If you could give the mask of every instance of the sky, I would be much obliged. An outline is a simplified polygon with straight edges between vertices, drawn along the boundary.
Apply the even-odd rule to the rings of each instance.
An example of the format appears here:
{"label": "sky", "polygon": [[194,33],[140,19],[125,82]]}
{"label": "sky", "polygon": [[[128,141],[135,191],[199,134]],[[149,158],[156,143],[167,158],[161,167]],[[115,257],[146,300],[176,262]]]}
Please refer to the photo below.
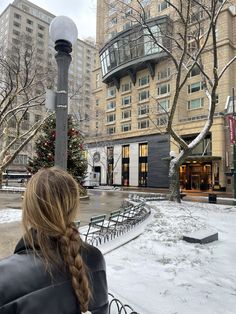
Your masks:
{"label": "sky", "polygon": [[[136,228],[143,231],[141,235],[128,243],[108,253],[104,253],[104,244],[98,247],[105,255],[109,292],[141,314],[235,314],[236,302],[236,270],[235,266],[236,254],[236,206],[191,202],[184,201],[180,204],[165,201],[148,202],[152,210],[151,218],[147,224],[141,223]],[[207,244],[189,243],[182,240],[183,235],[188,235],[196,231],[201,232],[205,230],[212,232],[218,232],[219,240]],[[21,210],[7,209],[0,211],[0,224],[20,220]],[[105,246],[109,245],[113,246],[112,242],[117,241],[119,237],[111,241],[106,242]],[[129,232],[134,232],[134,228]],[[126,237],[130,236],[126,232]],[[105,251],[109,251],[108,246]],[[115,311],[110,313],[118,313]]]}
{"label": "sky", "polygon": [[[69,17],[76,23],[78,30],[78,37],[81,39],[85,39],[88,37],[93,37],[95,40],[96,16],[96,0],[64,0],[60,1],[50,0],[32,0],[31,2],[55,15],[65,15]],[[14,1],[12,0],[0,0],[0,13],[11,3]]]}

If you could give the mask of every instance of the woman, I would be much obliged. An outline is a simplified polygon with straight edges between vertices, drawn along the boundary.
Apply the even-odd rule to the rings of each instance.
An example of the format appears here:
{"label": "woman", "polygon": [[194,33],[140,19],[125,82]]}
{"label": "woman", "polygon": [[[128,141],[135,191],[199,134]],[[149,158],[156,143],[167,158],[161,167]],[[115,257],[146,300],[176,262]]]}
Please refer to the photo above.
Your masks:
{"label": "woman", "polygon": [[78,183],[66,172],[57,168],[48,168],[41,170],[32,177],[28,183],[23,202],[23,226],[25,230],[25,236],[17,245],[13,256],[0,261],[0,313],[49,314],[70,314],[81,313],[104,314],[108,313],[108,297],[104,258],[98,249],[82,242],[74,222],[79,200]]}

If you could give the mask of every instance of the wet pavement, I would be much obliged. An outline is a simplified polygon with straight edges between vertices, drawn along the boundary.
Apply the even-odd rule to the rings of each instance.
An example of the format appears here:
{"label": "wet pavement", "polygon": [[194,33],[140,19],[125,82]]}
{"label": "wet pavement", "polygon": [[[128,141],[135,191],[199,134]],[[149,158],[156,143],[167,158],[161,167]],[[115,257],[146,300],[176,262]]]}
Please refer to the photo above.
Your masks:
{"label": "wet pavement", "polygon": [[[117,193],[116,191],[103,191],[89,190],[88,193],[89,198],[80,200],[80,206],[77,217],[81,222],[82,226],[87,224],[92,216],[102,214],[108,214],[112,211],[120,207],[124,199],[128,197],[128,192]],[[17,242],[21,237],[23,233],[21,222],[17,222],[5,223],[0,223],[0,259],[9,255],[11,255]],[[6,209],[14,208],[15,209],[21,209],[21,193],[6,193],[0,192],[0,211]]]}

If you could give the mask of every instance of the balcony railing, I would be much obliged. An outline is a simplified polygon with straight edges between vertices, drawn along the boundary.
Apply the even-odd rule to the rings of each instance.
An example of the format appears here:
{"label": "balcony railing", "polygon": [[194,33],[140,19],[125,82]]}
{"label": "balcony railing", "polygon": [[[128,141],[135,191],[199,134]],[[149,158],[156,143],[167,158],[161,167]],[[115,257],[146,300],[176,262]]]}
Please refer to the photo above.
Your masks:
{"label": "balcony railing", "polygon": [[153,36],[150,36],[150,33],[146,26],[138,25],[133,26],[131,29],[120,32],[110,41],[106,44],[100,52],[100,58],[103,78],[103,82],[107,83],[114,82],[119,89],[119,82],[121,77],[128,75],[130,75],[132,81],[135,85],[136,79],[136,72],[147,67],[152,77],[155,75],[155,64],[160,61],[161,58],[167,57],[167,53],[158,45],[158,43],[163,47],[164,47],[171,51],[171,43],[167,35],[172,33],[172,22],[168,16],[160,16],[149,20],[147,24]]}

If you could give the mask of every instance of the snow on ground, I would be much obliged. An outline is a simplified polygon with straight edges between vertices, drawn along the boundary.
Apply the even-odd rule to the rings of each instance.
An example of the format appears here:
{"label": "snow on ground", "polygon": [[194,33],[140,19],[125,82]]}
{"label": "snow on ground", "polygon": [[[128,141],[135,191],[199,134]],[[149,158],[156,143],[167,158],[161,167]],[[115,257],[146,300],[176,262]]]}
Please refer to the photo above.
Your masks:
{"label": "snow on ground", "polygon": [[[122,301],[129,304],[141,314],[236,314],[236,269],[235,265],[236,257],[236,207],[214,204],[184,202],[177,204],[165,201],[159,202],[150,202],[154,212],[154,217],[141,236],[121,247],[105,255],[109,288],[112,293]],[[219,240],[205,245],[188,243],[181,240],[183,235],[192,232],[204,229],[212,229],[219,232]],[[21,220],[22,211],[15,209],[2,209],[0,213],[0,223],[4,223]]]}
{"label": "snow on ground", "polygon": [[[150,203],[154,209],[154,219],[146,228],[145,232],[135,240],[116,250],[106,254],[107,271],[109,290],[121,300],[133,306],[135,310],[142,314],[236,314],[236,269],[235,265],[236,257],[236,207],[212,204],[184,202],[176,204],[166,201]],[[184,234],[206,228],[217,230],[219,234],[219,240],[208,244],[192,244],[181,240]]]}
{"label": "snow on ground", "polygon": [[22,210],[14,209],[2,209],[4,210],[0,210],[0,224],[4,223],[8,223],[17,221],[21,221],[22,214]]}

